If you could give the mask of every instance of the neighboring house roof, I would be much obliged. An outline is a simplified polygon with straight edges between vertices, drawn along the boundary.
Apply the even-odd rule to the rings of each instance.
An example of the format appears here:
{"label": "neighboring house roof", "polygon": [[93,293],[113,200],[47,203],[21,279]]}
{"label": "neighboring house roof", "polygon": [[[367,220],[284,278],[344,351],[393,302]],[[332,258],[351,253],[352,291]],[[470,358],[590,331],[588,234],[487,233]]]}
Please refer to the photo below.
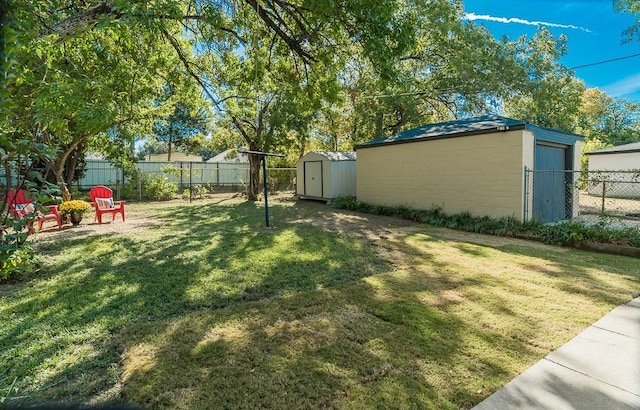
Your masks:
{"label": "neighboring house roof", "polygon": [[333,151],[313,151],[311,152],[326,158],[331,161],[356,161],[356,151],[345,151],[341,152]]}
{"label": "neighboring house roof", "polygon": [[105,160],[105,156],[103,154],[96,152],[95,152],[90,151],[85,153],[85,160],[96,160],[103,161]]}
{"label": "neighboring house roof", "polygon": [[599,155],[606,154],[623,153],[627,153],[640,152],[640,142],[635,142],[637,143],[633,143],[612,147],[603,149],[589,152],[586,153],[586,155]]}
{"label": "neighboring house roof", "polygon": [[[190,154],[183,153],[178,151],[173,151],[171,155],[171,162],[185,162],[183,161],[202,162],[202,157],[198,155]],[[161,153],[157,154],[150,154],[145,157],[145,161],[156,162],[166,162],[168,157],[168,153]]]}
{"label": "neighboring house roof", "polygon": [[544,130],[563,135],[570,136],[574,138],[583,139],[583,137],[578,135],[557,130],[537,126],[509,118],[496,115],[486,115],[465,119],[429,124],[386,137],[382,137],[356,146],[356,149],[391,144],[395,144],[428,140],[459,137],[482,134],[494,133],[498,131],[503,131],[525,129],[534,130]]}
{"label": "neighboring house roof", "polygon": [[248,155],[240,152],[229,150],[227,150],[207,160],[207,163],[249,163]]}

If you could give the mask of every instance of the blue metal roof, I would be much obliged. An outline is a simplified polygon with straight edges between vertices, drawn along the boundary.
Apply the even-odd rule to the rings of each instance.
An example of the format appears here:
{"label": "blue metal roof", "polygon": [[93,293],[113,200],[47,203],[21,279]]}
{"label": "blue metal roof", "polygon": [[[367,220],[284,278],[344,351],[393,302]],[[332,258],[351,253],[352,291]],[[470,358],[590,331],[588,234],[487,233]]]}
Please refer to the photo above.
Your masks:
{"label": "blue metal roof", "polygon": [[357,145],[355,149],[390,144],[394,144],[434,139],[450,138],[457,137],[480,134],[493,133],[497,131],[506,131],[512,129],[530,129],[535,132],[545,130],[551,131],[559,136],[566,136],[573,140],[578,139],[582,139],[583,137],[573,134],[531,125],[521,121],[497,115],[485,115],[461,120],[457,120],[424,125],[419,127],[386,137],[381,137],[365,143]]}

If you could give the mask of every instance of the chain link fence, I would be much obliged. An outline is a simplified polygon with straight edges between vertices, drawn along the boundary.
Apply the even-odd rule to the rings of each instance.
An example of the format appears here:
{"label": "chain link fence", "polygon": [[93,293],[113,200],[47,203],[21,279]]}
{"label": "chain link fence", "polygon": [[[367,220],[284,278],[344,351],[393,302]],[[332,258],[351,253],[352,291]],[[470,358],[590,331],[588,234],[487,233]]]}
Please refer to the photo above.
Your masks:
{"label": "chain link fence", "polygon": [[532,170],[526,169],[525,174],[525,220],[535,219],[546,222],[552,222],[569,219],[595,220],[605,217],[616,218],[622,220],[636,221],[640,220],[640,171],[562,171]]}

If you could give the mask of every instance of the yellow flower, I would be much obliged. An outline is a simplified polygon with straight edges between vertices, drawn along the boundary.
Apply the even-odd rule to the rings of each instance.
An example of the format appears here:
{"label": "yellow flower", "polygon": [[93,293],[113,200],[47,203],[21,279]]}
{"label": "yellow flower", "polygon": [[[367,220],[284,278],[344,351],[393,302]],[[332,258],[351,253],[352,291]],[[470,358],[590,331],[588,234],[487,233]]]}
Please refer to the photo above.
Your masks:
{"label": "yellow flower", "polygon": [[90,203],[82,200],[70,200],[65,202],[64,202],[58,206],[58,210],[61,215],[68,215],[72,213],[78,213],[82,214],[89,210],[91,207]]}

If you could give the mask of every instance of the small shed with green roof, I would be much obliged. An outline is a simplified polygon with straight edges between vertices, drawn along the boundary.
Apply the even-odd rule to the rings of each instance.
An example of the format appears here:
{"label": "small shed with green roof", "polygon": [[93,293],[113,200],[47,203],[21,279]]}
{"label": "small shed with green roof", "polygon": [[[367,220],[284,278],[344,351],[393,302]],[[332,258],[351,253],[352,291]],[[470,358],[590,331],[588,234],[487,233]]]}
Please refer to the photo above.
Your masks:
{"label": "small shed with green roof", "polygon": [[[394,206],[403,205],[421,209],[439,207],[451,214],[469,212],[474,216],[511,217],[521,220],[537,219],[545,221],[555,221],[570,218],[577,212],[577,199],[572,191],[567,189],[566,171],[579,169],[579,157],[583,136],[528,124],[524,122],[496,115],[486,115],[460,120],[429,124],[387,137],[379,138],[357,146],[357,198],[366,203]],[[527,169],[553,171],[536,173],[532,184],[526,184]]]}

